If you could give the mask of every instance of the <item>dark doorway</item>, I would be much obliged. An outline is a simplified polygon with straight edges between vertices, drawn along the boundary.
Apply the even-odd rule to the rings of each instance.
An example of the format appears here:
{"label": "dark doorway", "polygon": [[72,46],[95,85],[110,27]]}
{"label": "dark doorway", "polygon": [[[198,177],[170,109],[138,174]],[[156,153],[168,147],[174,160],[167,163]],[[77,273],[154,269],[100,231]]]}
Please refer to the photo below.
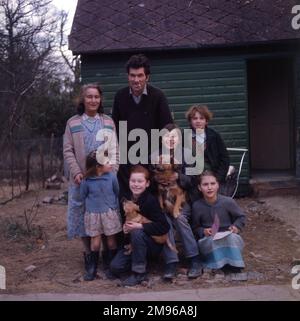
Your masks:
{"label": "dark doorway", "polygon": [[250,156],[251,172],[258,170],[280,170],[289,171],[294,168],[293,134],[292,91],[293,86],[292,69],[292,60],[285,58],[271,59],[252,60],[248,62],[248,90],[250,139]]}

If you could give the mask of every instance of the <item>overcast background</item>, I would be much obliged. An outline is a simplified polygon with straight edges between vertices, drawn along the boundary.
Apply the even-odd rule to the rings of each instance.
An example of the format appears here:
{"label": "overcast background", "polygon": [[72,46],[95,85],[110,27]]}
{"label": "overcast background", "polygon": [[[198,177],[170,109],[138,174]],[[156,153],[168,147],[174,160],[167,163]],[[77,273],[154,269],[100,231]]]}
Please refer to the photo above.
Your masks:
{"label": "overcast background", "polygon": [[64,10],[65,11],[68,13],[68,24],[66,29],[67,35],[69,35],[71,30],[72,23],[76,8],[77,2],[77,0],[53,0],[53,4],[60,10]]}

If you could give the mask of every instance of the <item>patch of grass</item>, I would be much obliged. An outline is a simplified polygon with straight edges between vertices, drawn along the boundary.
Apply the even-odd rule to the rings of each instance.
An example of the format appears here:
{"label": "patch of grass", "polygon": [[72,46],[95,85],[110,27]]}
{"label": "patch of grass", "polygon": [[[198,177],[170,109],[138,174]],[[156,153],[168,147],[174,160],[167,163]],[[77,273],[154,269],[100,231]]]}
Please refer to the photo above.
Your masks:
{"label": "patch of grass", "polygon": [[18,240],[21,238],[29,236],[29,234],[27,230],[24,225],[19,223],[19,222],[7,220],[9,222],[4,223],[4,226],[6,226],[6,237],[10,239],[14,239]]}
{"label": "patch of grass", "polygon": [[2,228],[1,229],[4,234],[8,239],[13,240],[20,240],[26,238],[31,238],[42,239],[44,234],[43,229],[40,225],[31,225],[30,229],[27,228],[26,224],[17,221],[12,219],[5,219],[1,224]]}
{"label": "patch of grass", "polygon": [[29,208],[23,208],[23,216],[17,218],[15,217],[11,217],[0,220],[0,234],[10,241],[18,242],[23,244],[25,252],[29,252],[48,243],[46,234],[43,227],[37,224],[36,223],[37,218],[40,208],[37,195],[31,207]]}
{"label": "patch of grass", "polygon": [[28,231],[26,224],[12,219],[7,219],[0,221],[1,227],[1,232],[2,236],[6,238],[10,242],[15,242],[21,244],[25,253],[28,253],[36,249],[38,249],[43,245],[47,244],[47,237],[45,232],[43,228],[39,225],[31,225],[31,229]]}

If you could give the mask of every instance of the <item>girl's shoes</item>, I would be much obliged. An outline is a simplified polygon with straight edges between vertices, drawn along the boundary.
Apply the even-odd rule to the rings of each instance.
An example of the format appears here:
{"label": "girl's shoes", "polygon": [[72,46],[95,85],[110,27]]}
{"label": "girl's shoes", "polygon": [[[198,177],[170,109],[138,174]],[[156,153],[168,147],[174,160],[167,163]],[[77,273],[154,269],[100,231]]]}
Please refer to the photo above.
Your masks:
{"label": "girl's shoes", "polygon": [[243,269],[244,268],[232,266],[228,264],[227,264],[225,265],[220,269],[226,274],[235,273],[241,273]]}

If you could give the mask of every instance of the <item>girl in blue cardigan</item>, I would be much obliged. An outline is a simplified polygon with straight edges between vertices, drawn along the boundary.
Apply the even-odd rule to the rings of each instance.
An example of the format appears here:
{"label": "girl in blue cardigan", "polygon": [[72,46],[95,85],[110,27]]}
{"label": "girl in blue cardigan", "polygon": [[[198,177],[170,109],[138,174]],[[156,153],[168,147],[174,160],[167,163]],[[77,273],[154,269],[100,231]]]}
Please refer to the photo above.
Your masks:
{"label": "girl in blue cardigan", "polygon": [[86,163],[86,171],[85,178],[80,185],[80,193],[85,205],[84,225],[86,234],[91,237],[90,249],[90,253],[87,254],[86,271],[84,278],[87,282],[93,280],[96,276],[101,240],[101,235],[104,234],[107,238],[107,245],[110,252],[111,260],[117,251],[117,247],[116,234],[122,231],[121,219],[119,211],[118,199],[119,189],[118,181],[116,176],[112,171],[112,166],[109,161],[109,158],[103,155],[105,154],[94,151],[87,156]]}

